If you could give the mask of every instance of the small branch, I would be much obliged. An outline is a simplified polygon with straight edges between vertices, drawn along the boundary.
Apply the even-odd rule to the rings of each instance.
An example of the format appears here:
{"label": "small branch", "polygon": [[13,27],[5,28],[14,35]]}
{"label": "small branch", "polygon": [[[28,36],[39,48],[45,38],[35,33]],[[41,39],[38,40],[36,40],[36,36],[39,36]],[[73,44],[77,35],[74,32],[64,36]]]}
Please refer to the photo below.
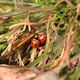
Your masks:
{"label": "small branch", "polygon": [[15,50],[26,42],[34,36],[33,34],[32,34],[28,36],[22,41],[17,45],[13,47],[10,51],[6,52],[5,55],[1,56],[0,58],[6,56],[6,55],[11,53],[11,52]]}
{"label": "small branch", "polygon": [[32,34],[27,37],[25,39],[12,49],[12,51],[24,44],[26,42],[33,37],[33,34]]}

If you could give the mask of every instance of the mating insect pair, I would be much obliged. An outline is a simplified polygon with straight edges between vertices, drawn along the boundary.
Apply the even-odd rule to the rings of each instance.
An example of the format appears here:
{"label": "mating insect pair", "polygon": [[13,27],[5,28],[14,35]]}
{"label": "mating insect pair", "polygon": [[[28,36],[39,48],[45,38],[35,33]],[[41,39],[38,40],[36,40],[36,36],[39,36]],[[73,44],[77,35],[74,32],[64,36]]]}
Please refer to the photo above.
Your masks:
{"label": "mating insect pair", "polygon": [[37,39],[35,38],[34,37],[31,41],[31,47],[36,48],[37,48],[41,45],[44,45],[46,41],[47,37],[45,33],[40,33],[37,37]]}

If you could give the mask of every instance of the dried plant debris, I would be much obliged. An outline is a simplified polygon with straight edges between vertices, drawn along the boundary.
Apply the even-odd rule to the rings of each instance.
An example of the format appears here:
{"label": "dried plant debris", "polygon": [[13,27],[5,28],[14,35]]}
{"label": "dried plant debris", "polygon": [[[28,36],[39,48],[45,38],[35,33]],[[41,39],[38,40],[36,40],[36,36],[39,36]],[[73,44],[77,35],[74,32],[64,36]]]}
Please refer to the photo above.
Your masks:
{"label": "dried plant debris", "polygon": [[[34,74],[34,78],[26,74],[30,73],[30,75],[33,74],[28,71],[27,73],[25,72],[25,75],[30,78],[30,79],[27,80],[58,80],[78,80],[80,77],[80,1],[78,0],[28,0],[30,1],[26,0],[0,0],[0,64],[6,64],[10,66],[12,65],[16,65],[19,68],[21,65],[24,69],[34,67],[39,71],[38,75]],[[4,70],[7,70],[6,74],[7,74],[9,69],[10,75],[14,75],[17,73],[14,71],[10,68]],[[5,78],[6,76],[4,71],[0,72],[0,74],[4,73],[3,74],[2,78],[0,75],[0,79],[6,80],[12,80],[12,79],[7,79]],[[18,74],[17,75],[18,79],[13,79],[15,80],[22,80],[22,78],[19,78],[20,75],[21,76],[24,75],[24,70],[22,74],[22,75],[20,74],[21,70],[19,73],[19,77]],[[11,77],[14,78],[15,78],[15,76]],[[16,67],[15,71],[17,69]],[[53,77],[51,76],[52,74],[53,76]],[[34,71],[36,70],[35,68]]]}

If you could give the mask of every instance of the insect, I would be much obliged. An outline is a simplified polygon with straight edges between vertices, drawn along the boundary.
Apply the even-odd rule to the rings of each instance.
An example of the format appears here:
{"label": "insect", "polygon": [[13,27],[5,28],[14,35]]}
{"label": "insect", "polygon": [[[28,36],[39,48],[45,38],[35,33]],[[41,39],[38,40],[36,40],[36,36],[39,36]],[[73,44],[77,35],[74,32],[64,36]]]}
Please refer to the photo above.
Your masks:
{"label": "insect", "polygon": [[47,37],[45,33],[41,33],[38,35],[38,39],[40,42],[40,44],[44,44],[46,41]]}
{"label": "insect", "polygon": [[31,47],[36,48],[38,48],[40,45],[40,41],[34,38],[31,40]]}

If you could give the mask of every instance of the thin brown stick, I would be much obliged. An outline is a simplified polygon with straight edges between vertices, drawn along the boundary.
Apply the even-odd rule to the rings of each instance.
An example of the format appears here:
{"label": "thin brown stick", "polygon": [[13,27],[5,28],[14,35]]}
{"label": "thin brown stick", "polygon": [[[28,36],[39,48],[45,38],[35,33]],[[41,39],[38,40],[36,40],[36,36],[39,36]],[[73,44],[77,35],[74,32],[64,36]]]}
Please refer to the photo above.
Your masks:
{"label": "thin brown stick", "polygon": [[4,55],[3,56],[7,55],[8,54],[9,54],[13,51],[15,50],[26,42],[34,36],[35,35],[31,34],[28,36],[22,41],[17,45],[13,47],[10,51],[6,52],[6,54]]}
{"label": "thin brown stick", "polygon": [[31,38],[33,37],[33,34],[32,34],[27,37],[25,39],[12,49],[13,50],[14,50],[22,45]]}

